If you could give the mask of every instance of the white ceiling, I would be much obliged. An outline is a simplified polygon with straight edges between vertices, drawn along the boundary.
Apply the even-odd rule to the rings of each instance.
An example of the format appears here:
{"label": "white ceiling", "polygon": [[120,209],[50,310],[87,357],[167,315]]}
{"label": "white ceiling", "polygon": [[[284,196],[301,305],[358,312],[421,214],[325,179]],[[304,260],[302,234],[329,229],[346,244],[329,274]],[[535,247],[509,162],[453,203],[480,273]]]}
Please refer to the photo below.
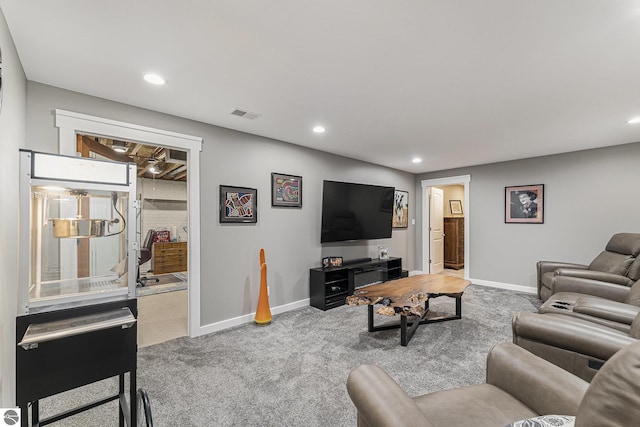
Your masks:
{"label": "white ceiling", "polygon": [[[640,0],[222,0],[120,0],[102,1],[70,0],[0,0],[1,5],[29,80],[342,155],[415,173],[536,156],[640,141],[640,126],[625,123],[629,118],[640,115]],[[157,72],[168,80],[166,86],[151,86],[141,78],[147,72]],[[253,121],[229,114],[237,108],[262,115]],[[327,132],[318,136],[310,130],[315,124],[325,125]],[[414,155],[425,159],[420,165],[410,163]]]}

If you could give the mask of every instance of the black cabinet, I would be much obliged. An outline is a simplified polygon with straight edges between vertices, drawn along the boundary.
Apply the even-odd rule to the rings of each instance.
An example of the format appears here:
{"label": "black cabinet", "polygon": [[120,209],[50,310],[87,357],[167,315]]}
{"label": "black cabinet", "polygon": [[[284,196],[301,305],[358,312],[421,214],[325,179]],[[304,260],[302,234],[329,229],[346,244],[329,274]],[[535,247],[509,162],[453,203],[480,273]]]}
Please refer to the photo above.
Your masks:
{"label": "black cabinet", "polygon": [[375,283],[383,282],[403,277],[402,264],[401,258],[391,258],[384,260],[377,259],[350,263],[346,262],[342,267],[316,268],[310,269],[310,305],[319,309],[326,310],[343,305],[347,296],[353,294],[354,290],[360,287]]}

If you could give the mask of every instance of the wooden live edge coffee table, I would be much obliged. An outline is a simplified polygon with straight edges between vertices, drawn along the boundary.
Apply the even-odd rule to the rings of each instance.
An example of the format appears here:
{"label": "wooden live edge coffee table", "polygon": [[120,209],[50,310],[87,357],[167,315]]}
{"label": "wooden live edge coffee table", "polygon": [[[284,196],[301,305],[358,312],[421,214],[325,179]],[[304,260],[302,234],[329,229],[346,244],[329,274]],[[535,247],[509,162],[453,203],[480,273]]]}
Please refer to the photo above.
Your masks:
{"label": "wooden live edge coffee table", "polygon": [[[461,299],[464,291],[471,282],[458,277],[433,274],[423,274],[359,288],[350,296],[346,297],[346,303],[351,306],[368,305],[368,332],[401,328],[401,345],[406,346],[413,336],[419,325],[458,319],[462,318],[461,307]],[[429,300],[441,296],[447,296],[456,299],[456,314],[449,316],[429,316]],[[400,315],[400,323],[375,327],[373,307],[377,304],[382,304],[375,313],[388,316]],[[406,320],[408,316],[417,316],[417,319],[410,321]]]}

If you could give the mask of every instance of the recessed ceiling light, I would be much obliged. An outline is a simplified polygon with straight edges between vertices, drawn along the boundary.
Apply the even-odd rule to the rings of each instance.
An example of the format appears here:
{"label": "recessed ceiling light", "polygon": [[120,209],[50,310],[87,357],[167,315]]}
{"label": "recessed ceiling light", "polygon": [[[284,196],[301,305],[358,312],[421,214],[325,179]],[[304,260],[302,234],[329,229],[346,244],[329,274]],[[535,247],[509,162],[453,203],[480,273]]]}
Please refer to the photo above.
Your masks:
{"label": "recessed ceiling light", "polygon": [[316,126],[313,128],[313,132],[318,133],[324,133],[326,129],[322,126]]}
{"label": "recessed ceiling light", "polygon": [[126,143],[122,141],[113,141],[112,144],[112,149],[117,152],[123,153],[127,152],[128,149]]}
{"label": "recessed ceiling light", "polygon": [[160,76],[156,74],[144,74],[144,79],[148,82],[155,85],[164,85],[165,83],[165,79]]}
{"label": "recessed ceiling light", "polygon": [[631,118],[626,122],[629,124],[635,124],[640,123],[640,116],[639,116]]}
{"label": "recessed ceiling light", "polygon": [[415,163],[421,163],[422,161],[422,159],[418,157],[416,157],[412,159],[412,162]]}

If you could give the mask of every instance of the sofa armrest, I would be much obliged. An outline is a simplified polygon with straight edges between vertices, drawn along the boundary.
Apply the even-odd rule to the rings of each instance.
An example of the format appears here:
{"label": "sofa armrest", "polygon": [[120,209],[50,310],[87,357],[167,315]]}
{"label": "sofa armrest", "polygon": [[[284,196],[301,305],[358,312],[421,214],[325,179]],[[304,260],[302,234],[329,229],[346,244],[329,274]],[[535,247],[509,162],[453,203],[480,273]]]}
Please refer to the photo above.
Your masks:
{"label": "sofa armrest", "polygon": [[357,410],[361,425],[384,426],[398,426],[415,427],[419,426],[432,427],[432,425],[426,418],[412,398],[408,396],[392,378],[377,365],[361,365],[350,372],[347,381],[347,391]]}
{"label": "sofa armrest", "polygon": [[574,375],[512,343],[499,343],[492,348],[487,359],[487,382],[503,390],[521,401],[538,414],[551,414],[576,415],[582,397],[588,386],[587,382]]}
{"label": "sofa armrest", "polygon": [[537,265],[537,271],[538,281],[540,281],[543,274],[549,272],[554,271],[559,268],[585,269],[587,269],[588,265],[581,264],[575,263],[564,262],[554,261],[538,261],[536,265]]}
{"label": "sofa armrest", "polygon": [[640,312],[640,307],[623,303],[590,296],[580,296],[574,304],[573,311],[575,312],[616,322],[630,325]]}
{"label": "sofa armrest", "polygon": [[619,302],[624,302],[630,291],[628,286],[595,280],[569,276],[556,276],[554,282],[552,292],[554,294],[562,292],[568,292],[584,294],[600,297]]}
{"label": "sofa armrest", "polygon": [[612,273],[591,270],[587,270],[568,268],[560,268],[555,270],[555,276],[568,276],[587,279],[596,280],[604,282],[612,283],[629,287],[633,284],[633,280],[629,279],[628,277]]}
{"label": "sofa armrest", "polygon": [[551,313],[543,314],[527,312],[520,312],[513,317],[512,324],[514,341],[517,345],[519,338],[544,344],[593,357],[602,360],[607,360],[623,347],[636,341],[627,334],[605,326],[585,320],[564,315]]}

